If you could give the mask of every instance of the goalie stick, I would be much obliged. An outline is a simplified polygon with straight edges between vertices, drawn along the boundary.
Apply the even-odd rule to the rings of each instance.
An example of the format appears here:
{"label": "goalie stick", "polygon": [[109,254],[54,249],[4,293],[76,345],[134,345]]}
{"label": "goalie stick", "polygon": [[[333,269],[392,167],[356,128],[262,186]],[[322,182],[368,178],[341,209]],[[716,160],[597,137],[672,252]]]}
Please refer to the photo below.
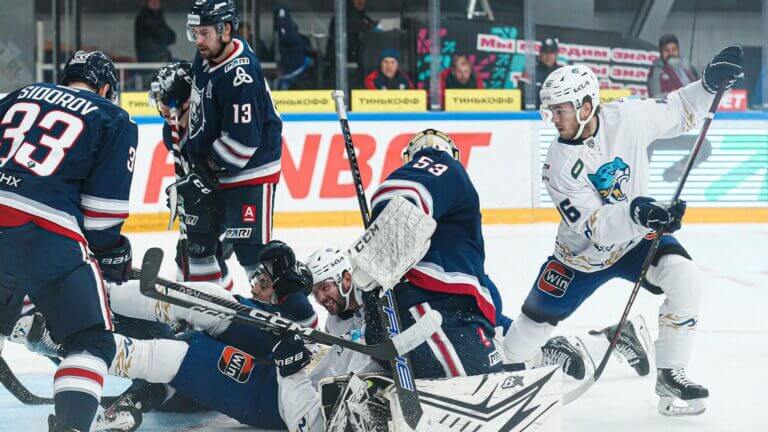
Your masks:
{"label": "goalie stick", "polygon": [[[613,351],[618,341],[631,309],[654,256],[659,246],[664,230],[662,228],[656,231],[650,249],[645,258],[638,277],[635,282],[627,303],[611,339],[608,347],[593,375],[587,379],[576,389],[564,397],[564,404],[568,403],[582,395],[600,378]],[[670,206],[679,199],[694,162],[710,127],[726,87],[725,80],[720,85],[706,115],[700,132],[690,154],[681,178],[670,201]]]}
{"label": "goalie stick", "polygon": [[[412,369],[406,356],[399,356],[390,360],[390,366],[393,374],[397,397],[404,418],[410,429],[415,430],[423,415],[423,410],[419,400]],[[371,216],[353,143],[344,101],[344,91],[335,89],[332,93],[340,123],[360,210],[364,226],[367,230],[371,223]],[[378,306],[380,319],[385,328],[384,336],[395,337],[402,330],[400,317],[392,288],[384,291]]]}
{"label": "goalie stick", "polygon": [[[376,345],[365,345],[301,325],[283,317],[230,300],[203,292],[183,284],[161,279],[158,275],[164,252],[158,248],[151,248],[145,253],[141,270],[133,269],[133,273],[139,275],[141,292],[148,297],[242,324],[259,328],[279,336],[287,332],[296,332],[306,340],[327,345],[337,345],[369,356],[376,359],[387,361],[404,354],[421,344],[439,328],[442,322],[440,315],[436,313],[425,316],[397,337]],[[172,293],[177,293],[195,300],[172,295]]]}

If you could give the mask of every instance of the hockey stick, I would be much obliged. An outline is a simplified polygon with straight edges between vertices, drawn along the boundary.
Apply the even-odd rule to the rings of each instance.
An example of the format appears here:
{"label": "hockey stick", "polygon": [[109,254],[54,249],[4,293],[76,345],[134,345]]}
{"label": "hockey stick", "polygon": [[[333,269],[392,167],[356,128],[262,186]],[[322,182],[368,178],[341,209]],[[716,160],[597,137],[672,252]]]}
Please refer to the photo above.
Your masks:
{"label": "hockey stick", "polygon": [[[564,405],[583,394],[600,378],[617,343],[639,290],[659,246],[665,226],[655,232],[655,236],[641,268],[638,278],[635,282],[628,301],[610,341],[608,348],[593,375],[576,389],[567,395],[569,399],[564,399]],[[670,202],[670,206],[679,199],[683,188],[692,168],[701,146],[706,136],[726,88],[725,80],[720,85],[706,115],[700,132],[688,158],[684,171]]]}
{"label": "hockey stick", "polygon": [[22,403],[26,405],[40,405],[53,404],[53,399],[38,396],[30,392],[18,379],[10,368],[4,358],[0,357],[0,381],[7,390]]}
{"label": "hockey stick", "polygon": [[[180,205],[177,201],[176,203],[170,203],[173,207],[169,222],[168,230],[171,229],[177,213],[183,213],[179,217],[179,231],[178,254],[180,258],[180,266],[184,280],[188,280],[190,271],[189,265],[188,238],[184,219],[183,212],[179,212]],[[178,108],[171,105],[170,110],[173,122],[170,126],[171,130],[171,138],[172,144],[171,149],[174,161],[174,169],[176,181],[180,180],[186,175],[187,171],[184,166],[180,146],[179,123]]]}
{"label": "hockey stick", "polygon": [[[365,345],[301,325],[283,317],[230,300],[200,291],[182,284],[162,279],[157,276],[162,262],[163,252],[160,248],[151,248],[145,254],[142,265],[142,270],[131,270],[140,273],[140,289],[143,294],[149,297],[231,321],[261,329],[279,336],[287,332],[297,332],[306,340],[331,346],[336,345],[361,353],[377,359],[387,361],[410,351],[422,343],[441,326],[441,318],[438,313],[423,317],[413,326],[395,338],[376,345]],[[181,294],[194,300],[173,296],[171,292]]]}
{"label": "hockey stick", "polygon": [[[424,413],[420,403],[412,371],[406,356],[399,356],[390,360],[390,366],[393,373],[397,397],[405,420],[411,429],[415,430]],[[371,222],[371,216],[353,143],[344,101],[344,91],[336,90],[331,94],[334,99],[352,175],[364,227],[368,228]],[[378,306],[381,321],[387,331],[383,333],[390,338],[397,336],[401,329],[401,321],[392,289],[388,289],[383,293],[386,303],[381,302]]]}

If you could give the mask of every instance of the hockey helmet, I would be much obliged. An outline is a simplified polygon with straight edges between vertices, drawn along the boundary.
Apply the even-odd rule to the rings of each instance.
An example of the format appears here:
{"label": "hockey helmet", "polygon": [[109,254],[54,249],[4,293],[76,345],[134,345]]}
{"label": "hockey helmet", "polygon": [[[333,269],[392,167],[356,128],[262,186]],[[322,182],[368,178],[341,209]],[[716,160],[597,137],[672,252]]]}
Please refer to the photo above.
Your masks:
{"label": "hockey helmet", "polygon": [[110,87],[105,97],[114,103],[118,103],[120,87],[115,67],[111,59],[101,51],[86,52],[81,50],[75,52],[65,65],[60,82],[63,86],[77,81],[86,83],[96,91],[100,90],[104,84],[109,84]]}
{"label": "hockey helmet", "polygon": [[234,0],[196,0],[193,5],[186,22],[188,40],[194,43],[195,39],[193,28],[200,26],[214,26],[218,35],[222,35],[224,31],[224,24],[228,22],[231,24],[233,34],[238,28],[240,18]]}
{"label": "hockey helmet", "polygon": [[312,275],[312,283],[313,287],[317,285],[328,281],[332,281],[336,283],[340,294],[345,302],[345,307],[349,305],[349,296],[353,289],[343,290],[343,282],[344,272],[352,273],[352,264],[350,259],[347,254],[340,250],[335,248],[324,248],[313,253],[307,260],[307,265]]}
{"label": "hockey helmet", "polygon": [[159,108],[160,103],[172,108],[180,108],[190,98],[193,76],[192,65],[188,62],[183,61],[169,64],[159,69],[153,78],[150,85],[149,98],[150,104]]}
{"label": "hockey helmet", "polygon": [[413,155],[425,148],[434,148],[449,153],[455,160],[460,160],[460,151],[453,141],[446,133],[430,128],[418,133],[411,138],[402,153],[402,158],[405,165],[413,159]]}
{"label": "hockey helmet", "polygon": [[[577,113],[576,120],[580,126],[577,133],[572,139],[578,138],[582,133],[585,127],[595,114],[600,104],[599,93],[599,82],[593,71],[585,65],[569,65],[558,68],[547,77],[540,92],[541,105],[540,109],[543,121],[550,123],[554,116],[549,106],[568,102],[572,103]],[[592,108],[588,117],[582,121],[578,113],[587,97],[591,102]]]}

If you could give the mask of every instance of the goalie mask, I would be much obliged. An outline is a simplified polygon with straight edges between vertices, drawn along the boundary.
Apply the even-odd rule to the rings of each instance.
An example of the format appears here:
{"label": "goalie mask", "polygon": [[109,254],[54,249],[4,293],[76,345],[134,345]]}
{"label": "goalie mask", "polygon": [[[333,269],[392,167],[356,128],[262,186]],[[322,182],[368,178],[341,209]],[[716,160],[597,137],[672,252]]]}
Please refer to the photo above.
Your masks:
{"label": "goalie mask", "polygon": [[159,109],[160,105],[162,104],[170,108],[180,108],[190,99],[193,76],[192,64],[188,62],[183,61],[169,64],[159,69],[153,78],[150,85],[149,98],[150,105]]}
{"label": "goalie mask", "polygon": [[449,136],[443,132],[432,129],[426,129],[412,137],[408,143],[402,154],[403,163],[406,164],[413,160],[413,155],[425,148],[434,148],[449,153],[455,160],[460,160],[460,151]]}
{"label": "goalie mask", "polygon": [[345,291],[343,281],[345,272],[352,273],[352,265],[350,259],[345,253],[338,249],[332,248],[327,248],[316,251],[307,260],[307,265],[312,275],[313,293],[319,285],[328,282],[332,282],[336,283],[340,295],[344,302],[341,312],[347,310],[350,304],[350,296],[353,291],[351,284],[349,288]]}
{"label": "goalie mask", "polygon": [[[576,120],[579,125],[577,133],[569,139],[578,139],[586,126],[596,113],[600,104],[599,93],[599,83],[597,77],[589,67],[582,65],[571,65],[561,67],[550,74],[543,84],[540,93],[541,104],[540,109],[542,119],[548,124],[553,122],[554,114],[550,107],[556,105],[564,103],[571,103],[576,111]],[[592,108],[587,118],[582,121],[580,111],[586,99],[591,102]]]}

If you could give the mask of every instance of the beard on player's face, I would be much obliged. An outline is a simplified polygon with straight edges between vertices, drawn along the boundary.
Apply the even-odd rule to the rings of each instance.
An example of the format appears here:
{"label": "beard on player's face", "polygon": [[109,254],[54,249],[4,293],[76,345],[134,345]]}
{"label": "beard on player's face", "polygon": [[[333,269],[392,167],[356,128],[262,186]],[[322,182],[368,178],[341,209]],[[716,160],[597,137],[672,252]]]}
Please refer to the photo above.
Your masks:
{"label": "beard on player's face", "polygon": [[346,302],[342,297],[338,286],[334,280],[328,280],[316,284],[313,288],[313,293],[315,300],[325,308],[330,315],[337,315],[346,309]]}

